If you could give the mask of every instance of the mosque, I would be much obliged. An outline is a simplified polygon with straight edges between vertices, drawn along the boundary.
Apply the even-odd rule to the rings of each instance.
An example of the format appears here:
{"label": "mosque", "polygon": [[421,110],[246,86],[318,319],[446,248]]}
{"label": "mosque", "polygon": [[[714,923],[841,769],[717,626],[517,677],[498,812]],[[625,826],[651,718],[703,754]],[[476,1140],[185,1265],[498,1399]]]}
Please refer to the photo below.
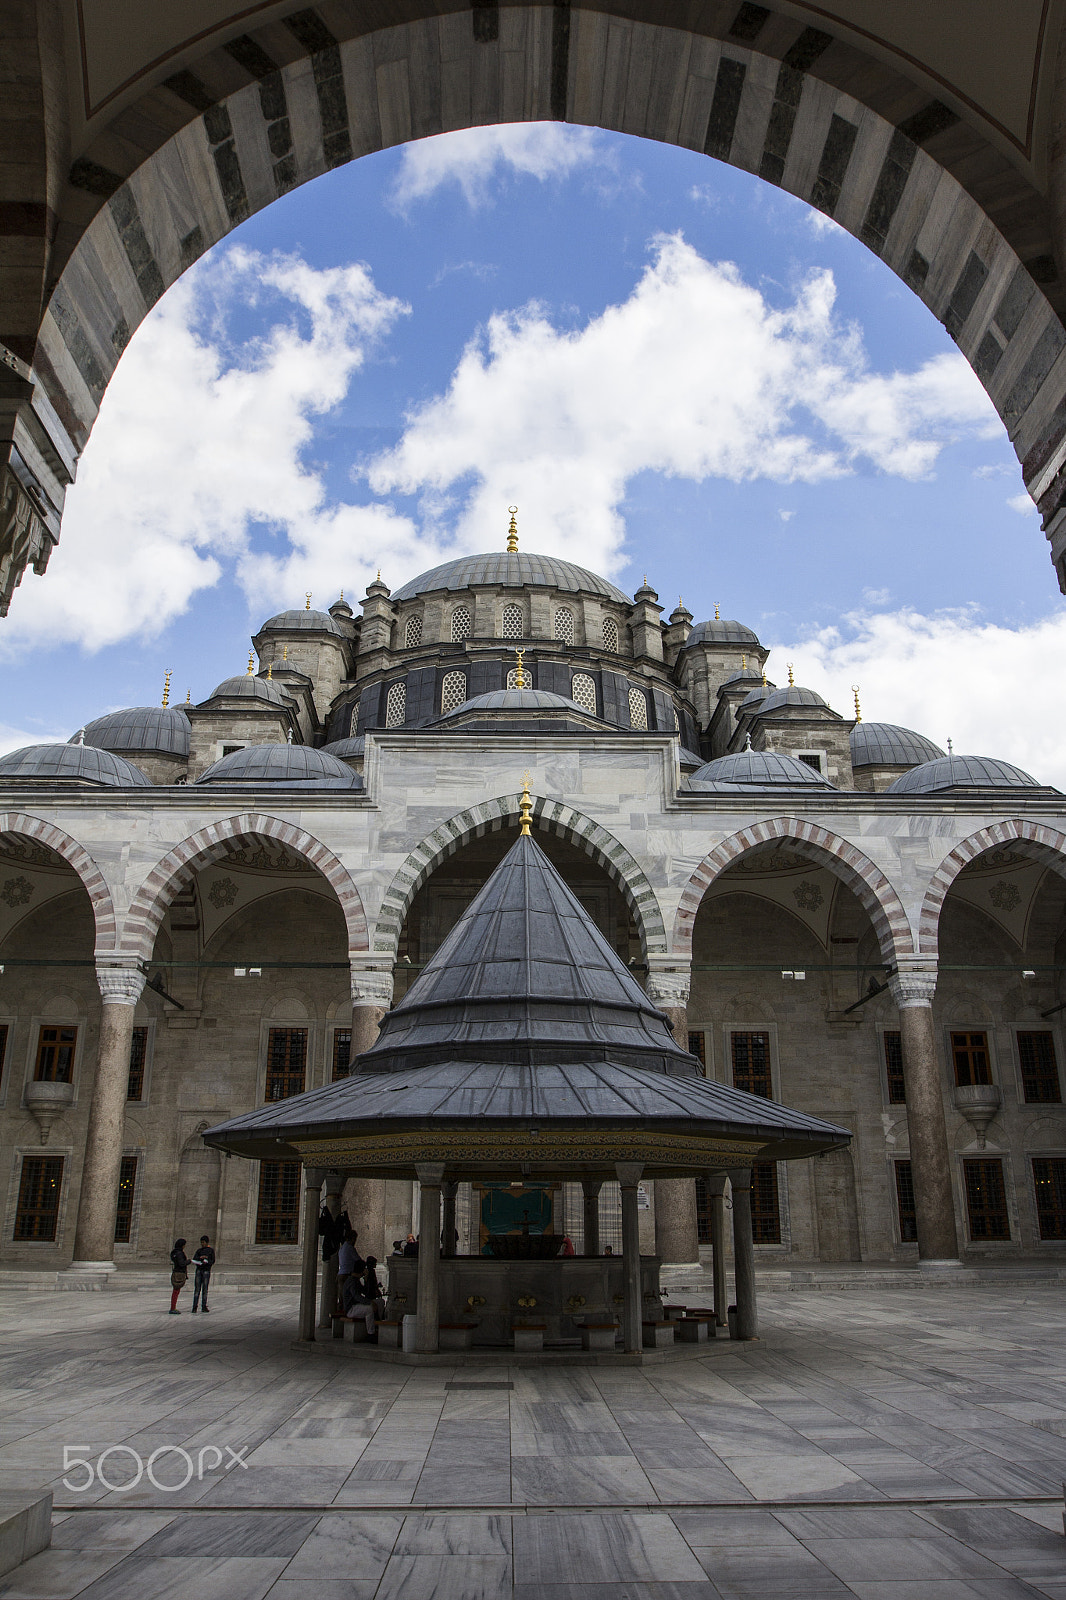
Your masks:
{"label": "mosque", "polygon": [[[632,596],[572,562],[520,551],[513,513],[505,550],[453,560],[391,590],[378,574],[356,612],[346,600],[283,611],[258,629],[246,668],[198,701],[133,708],[100,716],[65,743],[31,746],[0,759],[0,1154],[3,1263],[97,1281],[117,1267],[164,1263],[175,1236],[212,1236],[222,1267],[296,1270],[310,1218],[291,1145],[259,1143],[247,1159],[229,1160],[207,1130],[342,1080],[445,943],[518,839],[524,774],[530,837],[594,928],[616,967],[707,1080],[851,1133],[809,1153],[749,1165],[755,1267],[807,1273],[815,1264],[872,1263],[940,1270],[986,1261],[1061,1264],[1066,1246],[1066,1130],[1061,1081],[1066,949],[1066,796],[995,756],[947,753],[923,733],[832,708],[815,689],[768,678],[768,652],[750,627],[718,616],[697,623],[681,602],[667,615],[647,577]],[[619,1183],[597,1185],[593,1206],[575,1168],[520,1184],[496,1164],[483,1182],[466,1168],[451,1197],[459,1255],[488,1254],[492,1238],[521,1229],[569,1236],[579,1254],[623,1242]],[[643,1252],[669,1266],[694,1263],[712,1235],[721,1186],[650,1158],[629,1213]],[[426,1215],[414,1177],[337,1162],[323,1180],[380,1258]]]}

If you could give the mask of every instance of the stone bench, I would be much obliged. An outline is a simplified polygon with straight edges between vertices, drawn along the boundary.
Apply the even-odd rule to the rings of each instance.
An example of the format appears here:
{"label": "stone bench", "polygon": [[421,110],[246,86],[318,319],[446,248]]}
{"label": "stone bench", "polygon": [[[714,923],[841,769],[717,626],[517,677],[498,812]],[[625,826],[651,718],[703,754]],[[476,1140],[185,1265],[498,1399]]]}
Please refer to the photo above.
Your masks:
{"label": "stone bench", "polygon": [[21,1492],[4,1490],[0,1494],[0,1576],[7,1573],[50,1546],[52,1532],[52,1491]]}
{"label": "stone bench", "polygon": [[512,1325],[511,1329],[515,1351],[538,1351],[543,1350],[545,1334],[547,1330],[547,1324],[520,1323]]}
{"label": "stone bench", "polygon": [[370,1342],[371,1336],[368,1332],[364,1316],[356,1319],[341,1318],[342,1328],[342,1337],[348,1342],[355,1344],[359,1343]]}
{"label": "stone bench", "polygon": [[675,1322],[669,1318],[660,1320],[645,1320],[642,1324],[642,1342],[644,1347],[657,1349],[672,1346],[675,1341]]}
{"label": "stone bench", "polygon": [[402,1323],[397,1320],[385,1320],[377,1323],[378,1344],[380,1348],[400,1349],[402,1341]]}
{"label": "stone bench", "polygon": [[586,1350],[614,1350],[617,1330],[617,1323],[586,1323],[581,1326],[582,1348]]}
{"label": "stone bench", "polygon": [[678,1325],[678,1338],[683,1342],[706,1342],[709,1338],[714,1336],[713,1332],[714,1326],[713,1319],[692,1316],[682,1319]]}
{"label": "stone bench", "polygon": [[438,1350],[469,1350],[472,1346],[475,1325],[467,1323],[439,1323],[438,1328]]}
{"label": "stone bench", "polygon": [[679,1321],[686,1313],[687,1309],[684,1305],[663,1305],[663,1312],[664,1318],[675,1321]]}

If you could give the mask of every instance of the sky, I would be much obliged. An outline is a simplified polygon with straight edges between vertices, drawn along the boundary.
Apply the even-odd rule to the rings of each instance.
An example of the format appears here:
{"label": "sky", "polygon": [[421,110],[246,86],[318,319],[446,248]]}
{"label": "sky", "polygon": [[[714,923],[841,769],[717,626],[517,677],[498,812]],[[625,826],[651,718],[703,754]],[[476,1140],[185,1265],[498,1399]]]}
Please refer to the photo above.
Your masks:
{"label": "sky", "polygon": [[522,548],[571,558],[633,591],[647,574],[668,614],[680,597],[695,617],[737,617],[771,647],[770,679],[809,684],[845,715],[859,684],[864,718],[908,725],[959,751],[1003,757],[1066,789],[1066,756],[1040,686],[1066,671],[1066,610],[1012,449],[988,399],[942,326],[878,259],[833,223],[782,191],[695,153],[590,129],[547,124],[468,130],[366,157],[294,191],[237,229],[170,289],[135,334],[112,381],[68,499],[61,542],[43,579],[27,575],[0,630],[0,751],[69,735],[107,709],[159,702],[165,671],[173,669],[173,700],[199,700],[246,663],[250,636],[275,610],[361,597],[378,567],[391,588],[449,556],[504,547],[509,505],[516,503]]}

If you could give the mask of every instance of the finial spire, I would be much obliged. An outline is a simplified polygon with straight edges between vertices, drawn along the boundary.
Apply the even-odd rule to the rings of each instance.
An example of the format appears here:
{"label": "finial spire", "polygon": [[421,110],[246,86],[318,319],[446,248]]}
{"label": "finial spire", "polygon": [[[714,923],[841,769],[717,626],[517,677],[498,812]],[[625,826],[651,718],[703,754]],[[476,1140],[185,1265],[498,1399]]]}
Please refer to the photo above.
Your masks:
{"label": "finial spire", "polygon": [[287,742],[290,746],[293,742],[293,731],[290,725],[287,734]]}
{"label": "finial spire", "polygon": [[340,594],[340,602],[344,604],[344,591],[341,587]]}
{"label": "finial spire", "polygon": [[273,663],[272,661],[268,663],[267,672],[267,680],[272,682],[272,669]]}
{"label": "finial spire", "polygon": [[742,672],[746,671],[747,665],[747,658],[745,652],[742,656]]}
{"label": "finial spire", "polygon": [[750,731],[746,734],[745,751],[752,751],[752,746],[751,736]]}
{"label": "finial spire", "polygon": [[305,610],[309,611],[311,607],[312,592],[308,590],[305,594]]}
{"label": "finial spire", "polygon": [[287,651],[288,647],[286,642],[283,646],[283,653],[282,660],[283,664],[287,664]]}
{"label": "finial spire", "polygon": [[761,677],[762,685],[764,688],[768,688],[768,682],[764,667]]}
{"label": "finial spire", "polygon": [[248,657],[247,676],[252,678],[254,671],[254,651],[250,651]]}
{"label": "finial spire", "polygon": [[860,690],[858,685],[852,685],[852,689],[856,723],[858,724],[862,722],[860,703]]}
{"label": "finial spire", "polygon": [[715,606],[714,620],[719,622],[720,618],[720,605],[716,601]]}
{"label": "finial spire", "polygon": [[526,676],[523,663],[524,659],[524,651],[521,649],[516,649],[517,666],[515,674],[515,687],[519,690],[524,690],[526,687]]}
{"label": "finial spire", "polygon": [[516,553],[518,549],[518,533],[516,519],[518,509],[515,504],[508,507],[510,520],[507,537],[507,552]]}
{"label": "finial spire", "polygon": [[788,673],[788,682],[790,688],[795,686],[793,663],[789,662],[787,667]]}
{"label": "finial spire", "polygon": [[951,738],[948,738],[946,742],[947,744],[948,755],[951,756],[953,753],[953,742]]}
{"label": "finial spire", "polygon": [[523,777],[523,787],[520,802],[520,836],[529,836],[532,807],[529,785],[529,775],[528,770]]}
{"label": "finial spire", "polygon": [[165,709],[169,704],[170,691],[172,674],[172,668],[166,670],[162,700],[161,704]]}
{"label": "finial spire", "polygon": [[191,688],[187,689],[186,699],[185,704],[191,704]]}

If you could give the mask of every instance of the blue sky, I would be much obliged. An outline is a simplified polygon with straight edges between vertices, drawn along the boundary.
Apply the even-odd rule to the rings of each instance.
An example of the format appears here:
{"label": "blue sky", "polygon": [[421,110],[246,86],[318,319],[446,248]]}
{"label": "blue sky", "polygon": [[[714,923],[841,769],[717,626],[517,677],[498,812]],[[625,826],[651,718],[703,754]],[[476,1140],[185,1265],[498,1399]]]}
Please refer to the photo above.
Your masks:
{"label": "blue sky", "polygon": [[961,748],[1013,758],[1046,780],[1066,783],[1066,762],[1043,718],[1017,710],[1038,656],[1051,676],[1066,660],[1064,614],[1043,539],[1003,429],[945,331],[887,268],[848,235],[784,193],[696,154],[617,135],[547,125],[455,134],[366,158],[298,190],[245,224],[170,291],[135,336],[109,392],[69,501],[63,540],[45,579],[26,577],[0,635],[6,695],[0,746],[66,736],[102,709],[157,700],[166,668],[174,668],[174,697],[200,699],[247,660],[248,636],[274,609],[360,595],[378,565],[392,587],[451,553],[502,547],[510,501],[517,501],[523,547],[567,555],[633,589],[647,572],[668,612],[680,594],[698,619],[720,605],[775,647],[770,673],[784,682],[787,660],[841,712],[860,681],[866,716],[908,724]]}

